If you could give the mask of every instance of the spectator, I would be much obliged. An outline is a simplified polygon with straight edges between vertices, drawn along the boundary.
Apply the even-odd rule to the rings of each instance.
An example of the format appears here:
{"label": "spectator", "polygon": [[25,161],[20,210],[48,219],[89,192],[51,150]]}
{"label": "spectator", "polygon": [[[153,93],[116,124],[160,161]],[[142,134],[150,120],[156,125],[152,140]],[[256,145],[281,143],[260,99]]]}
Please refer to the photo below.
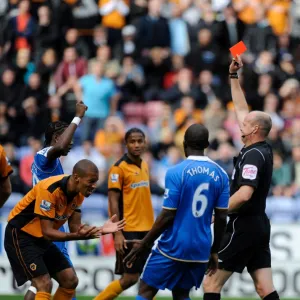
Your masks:
{"label": "spectator", "polygon": [[71,29],[68,29],[65,35],[64,47],[62,48],[75,48],[78,55],[81,57],[89,58],[90,56],[90,52],[88,47],[84,40],[80,39],[78,30],[74,28],[69,28]]}
{"label": "spectator", "polygon": [[198,100],[198,91],[196,87],[193,83],[193,76],[192,72],[188,69],[184,68],[179,71],[179,72],[177,76],[177,80],[175,85],[162,93],[161,95],[161,99],[165,101],[171,105],[173,109],[177,108],[179,107],[181,98],[185,96],[189,96],[193,98]]}
{"label": "spectator", "polygon": [[168,53],[171,44],[170,37],[170,33],[167,21],[166,19],[160,16],[161,10],[161,0],[148,0],[148,13],[146,16],[142,16],[139,21],[137,25],[137,38],[138,46],[142,52],[142,55],[147,55],[149,52],[149,50],[155,47],[159,47]]}
{"label": "spectator", "polygon": [[276,52],[276,39],[266,17],[264,9],[258,9],[255,14],[255,23],[249,26],[245,33],[245,37],[244,37],[246,45],[250,52],[256,58],[260,52],[265,51],[269,51],[273,54],[277,53]]}
{"label": "spectator", "polygon": [[171,42],[171,53],[175,55],[186,56],[190,50],[190,45],[189,40],[188,29],[187,24],[183,21],[181,17],[182,13],[181,9],[179,5],[173,5],[172,12],[172,17],[169,21],[169,26]]}
{"label": "spectator", "polygon": [[292,157],[293,161],[292,172],[292,179],[295,185],[299,188],[300,186],[300,146],[298,145],[296,145],[296,146],[292,148]]}
{"label": "spectator", "polygon": [[93,65],[93,69],[91,74],[88,74],[80,78],[76,85],[76,93],[77,101],[83,101],[89,108],[85,115],[83,123],[81,127],[81,136],[82,140],[93,139],[96,131],[104,126],[105,119],[111,114],[115,114],[117,109],[118,101],[120,96],[113,81],[102,76],[104,72],[104,67],[102,63],[98,62]]}
{"label": "spectator", "polygon": [[100,153],[106,158],[110,157],[112,155],[113,151],[114,148],[117,147],[123,143],[124,135],[124,125],[121,119],[117,117],[113,116],[111,116],[106,119],[103,129],[99,129],[96,133],[94,142],[95,146],[99,152]]}
{"label": "spectator", "polygon": [[283,160],[283,155],[278,152],[274,152],[273,155],[273,167],[272,184],[273,186],[280,185],[287,186],[291,184],[292,180],[292,173],[291,166],[289,163],[285,163]]}
{"label": "spectator", "polygon": [[228,143],[221,143],[217,151],[217,155],[216,162],[225,170],[229,177],[230,179],[233,171],[233,167],[232,161],[233,157],[237,154],[236,151],[233,146]]}
{"label": "spectator", "polygon": [[37,63],[39,62],[42,55],[46,50],[47,49],[53,47],[53,46],[58,40],[59,35],[58,34],[58,30],[57,25],[52,17],[50,9],[48,6],[41,6],[38,10],[38,21],[37,28],[35,34],[35,62]]}
{"label": "spectator", "polygon": [[87,73],[87,63],[86,59],[79,57],[78,56],[75,48],[71,47],[64,50],[64,56],[63,60],[59,65],[55,74],[54,80],[57,88],[58,88],[57,92],[59,96],[63,96],[70,92],[74,94],[74,89],[77,79],[78,79]]}
{"label": "spectator", "polygon": [[13,52],[17,51],[21,49],[33,49],[33,39],[36,26],[35,22],[33,18],[30,14],[30,0],[21,0],[18,5],[18,16],[12,17],[9,21],[7,31],[8,29],[8,38],[11,43]]}
{"label": "spectator", "polygon": [[17,50],[16,59],[15,69],[16,71],[16,81],[20,84],[28,83],[29,78],[32,73],[35,72],[36,66],[35,68],[35,64],[31,61],[31,53],[29,49],[23,49]]}
{"label": "spectator", "polygon": [[274,94],[271,93],[267,95],[266,96],[264,100],[264,108],[263,110],[269,114],[272,119],[272,125],[277,127],[279,130],[283,129],[284,125],[284,122],[280,115],[278,114],[279,106],[279,101],[278,97]]}
{"label": "spectator", "polygon": [[[187,65],[193,70],[194,74],[199,74],[200,71],[204,69],[209,70],[216,74],[217,72],[218,61],[220,57],[220,53],[218,45],[214,43],[212,36],[212,32],[208,29],[203,28],[198,33],[198,43],[196,47],[191,50],[186,59]],[[220,76],[219,71],[218,74]]]}
{"label": "spectator", "polygon": [[11,69],[7,68],[2,74],[0,84],[0,101],[5,102],[8,108],[12,107],[15,108],[18,106],[19,102],[19,93],[23,86],[20,83],[16,82],[16,77],[15,72]]}
{"label": "spectator", "polygon": [[288,31],[290,27],[289,11],[291,6],[292,1],[280,0],[274,0],[270,1],[267,1],[267,5],[268,11],[267,15],[268,19],[269,22],[272,27],[273,31],[276,35],[279,35],[284,33]]}
{"label": "spectator", "polygon": [[73,23],[74,28],[81,29],[92,29],[99,23],[100,19],[98,8],[97,4],[95,0],[81,0],[76,3],[76,7],[75,5],[72,9]]}
{"label": "spectator", "polygon": [[113,47],[121,38],[121,29],[125,26],[126,22],[126,17],[129,13],[129,0],[99,0],[99,11],[102,18],[102,25],[106,27],[108,31],[108,44]]}
{"label": "spectator", "polygon": [[92,57],[95,57],[97,53],[97,49],[100,47],[107,45],[108,45],[107,29],[103,26],[98,26],[93,29],[92,45]]}
{"label": "spectator", "polygon": [[120,42],[114,47],[114,57],[116,57],[120,62],[124,56],[131,56],[137,58],[138,54],[135,38],[136,34],[136,28],[132,25],[126,25],[122,30],[122,38]]}
{"label": "spectator", "polygon": [[219,23],[219,29],[216,36],[218,43],[220,46],[223,52],[227,53],[228,49],[239,41],[243,39],[246,27],[243,21],[242,21],[238,18],[234,9],[232,5],[227,5],[223,10],[223,12],[224,20]]}
{"label": "spectator", "polygon": [[99,179],[97,183],[97,187],[98,186],[104,181],[106,174],[105,175],[106,166],[106,162],[104,156],[101,155],[93,146],[93,142],[89,140],[86,140],[82,142],[82,146],[74,148],[67,156],[63,157],[62,162],[63,169],[66,174],[72,174],[72,171],[74,166],[78,161],[79,160],[84,159],[88,159],[94,162],[97,167],[98,167],[99,173]]}
{"label": "spectator", "polygon": [[176,109],[174,113],[174,119],[176,126],[180,126],[187,119],[191,119],[196,123],[202,123],[202,111],[198,109],[195,109],[195,101],[192,97],[186,96],[181,99],[180,104],[180,108]]}
{"label": "spectator", "polygon": [[[142,88],[144,84],[145,80],[143,68],[139,65],[135,63],[132,57],[128,56],[123,58],[123,63],[120,75],[117,80],[117,83],[121,91],[122,95],[122,104],[132,101],[139,101],[142,97]],[[119,106],[121,108],[121,102]]]}
{"label": "spectator", "polygon": [[89,60],[89,64],[88,66],[89,72],[92,72],[92,65],[96,62],[97,62],[101,63],[104,67],[104,76],[112,79],[116,79],[118,76],[120,72],[121,67],[117,59],[112,59],[111,47],[107,45],[103,45],[97,49],[96,56],[96,57]]}
{"label": "spectator", "polygon": [[27,193],[32,187],[32,179],[31,166],[33,162],[34,158],[34,156],[42,147],[42,145],[39,139],[36,139],[32,137],[28,137],[28,145],[29,143],[31,149],[31,153],[27,155],[24,156],[20,161],[20,177],[26,187],[25,188],[25,192]]}
{"label": "spectator", "polygon": [[41,85],[44,90],[44,91],[48,92],[49,91],[50,93],[50,86],[53,85],[53,78],[57,65],[57,59],[55,50],[53,48],[49,48],[44,52],[38,65],[36,70],[39,75],[40,73],[41,79]]}
{"label": "spectator", "polygon": [[34,97],[29,97],[22,102],[22,110],[19,111],[16,120],[18,131],[19,137],[19,141],[21,145],[26,145],[29,137],[41,138],[46,127],[47,123],[49,123],[49,118],[48,111],[44,109],[39,109],[37,101]]}
{"label": "spectator", "polygon": [[34,97],[37,101],[37,105],[40,107],[45,107],[46,105],[48,96],[44,89],[42,88],[40,75],[36,73],[32,73],[29,78],[29,81],[27,86],[26,86],[21,94],[20,102],[21,102],[25,99],[30,97]]}

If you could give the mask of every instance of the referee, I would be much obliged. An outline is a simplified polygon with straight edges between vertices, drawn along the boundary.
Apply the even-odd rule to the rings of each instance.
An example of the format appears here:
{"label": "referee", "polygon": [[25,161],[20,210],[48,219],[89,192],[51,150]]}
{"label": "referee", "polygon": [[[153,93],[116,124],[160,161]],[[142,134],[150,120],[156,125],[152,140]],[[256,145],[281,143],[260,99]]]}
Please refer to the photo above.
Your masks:
{"label": "referee", "polygon": [[270,186],[273,166],[273,155],[272,150],[266,139],[272,127],[272,122],[270,116],[264,112],[256,111],[249,112],[247,103],[239,83],[237,71],[243,66],[241,59],[238,56],[237,59],[233,59],[229,69],[229,74],[231,81],[231,89],[232,97],[241,133],[242,140],[245,145],[236,158],[234,158],[234,168],[231,185],[229,207],[229,214],[230,218],[227,227],[219,253],[219,268],[215,275],[207,276],[204,282],[204,300],[217,300],[221,299],[220,291],[226,282],[234,272],[242,273],[245,267],[252,277],[256,290],[261,299],[268,300],[278,300],[279,296],[274,287],[273,283],[271,267],[271,256],[269,244],[270,238],[270,223],[265,212],[266,204],[266,200]]}

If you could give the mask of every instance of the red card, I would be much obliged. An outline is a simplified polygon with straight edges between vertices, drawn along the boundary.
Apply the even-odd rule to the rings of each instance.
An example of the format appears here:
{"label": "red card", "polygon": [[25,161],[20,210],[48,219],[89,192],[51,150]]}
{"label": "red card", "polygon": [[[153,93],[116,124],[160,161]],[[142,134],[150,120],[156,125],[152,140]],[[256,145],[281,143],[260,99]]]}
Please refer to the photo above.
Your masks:
{"label": "red card", "polygon": [[235,56],[240,55],[243,53],[247,50],[247,48],[243,41],[240,41],[229,49],[233,57],[237,57]]}

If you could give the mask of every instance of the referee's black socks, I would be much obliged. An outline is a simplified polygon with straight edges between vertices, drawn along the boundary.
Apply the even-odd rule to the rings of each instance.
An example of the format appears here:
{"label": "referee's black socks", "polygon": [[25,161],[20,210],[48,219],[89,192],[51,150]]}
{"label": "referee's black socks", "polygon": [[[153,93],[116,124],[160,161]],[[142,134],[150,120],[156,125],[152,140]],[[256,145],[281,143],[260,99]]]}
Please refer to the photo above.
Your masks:
{"label": "referee's black socks", "polygon": [[263,298],[263,300],[280,300],[279,296],[277,292],[278,291],[275,291],[271,293],[270,294]]}
{"label": "referee's black socks", "polygon": [[[204,295],[203,300],[220,300],[221,298],[221,294],[219,293],[204,293]],[[271,299],[266,299],[269,300]]]}

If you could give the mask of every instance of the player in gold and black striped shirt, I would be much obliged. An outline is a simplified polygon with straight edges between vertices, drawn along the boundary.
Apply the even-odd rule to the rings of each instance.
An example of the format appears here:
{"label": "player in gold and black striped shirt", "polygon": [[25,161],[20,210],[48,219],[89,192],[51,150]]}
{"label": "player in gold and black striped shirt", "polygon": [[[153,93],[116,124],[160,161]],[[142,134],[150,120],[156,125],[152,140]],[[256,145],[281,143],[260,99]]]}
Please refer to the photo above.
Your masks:
{"label": "player in gold and black striped shirt", "polygon": [[114,281],[108,285],[106,289],[99,294],[94,300],[100,300],[115,299],[122,291],[127,289],[137,282],[147,259],[149,252],[145,256],[135,262],[130,269],[123,263],[123,259],[129,252],[125,245],[125,240],[142,239],[152,227],[154,222],[154,214],[151,199],[149,171],[147,163],[140,158],[146,147],[145,133],[137,128],[132,128],[125,134],[125,141],[128,152],[117,162],[112,167],[109,172],[108,182],[109,210],[110,215],[116,214],[121,219],[126,219],[126,224],[122,232],[116,233],[114,237],[116,253],[116,264],[115,273],[123,276],[118,280]]}

